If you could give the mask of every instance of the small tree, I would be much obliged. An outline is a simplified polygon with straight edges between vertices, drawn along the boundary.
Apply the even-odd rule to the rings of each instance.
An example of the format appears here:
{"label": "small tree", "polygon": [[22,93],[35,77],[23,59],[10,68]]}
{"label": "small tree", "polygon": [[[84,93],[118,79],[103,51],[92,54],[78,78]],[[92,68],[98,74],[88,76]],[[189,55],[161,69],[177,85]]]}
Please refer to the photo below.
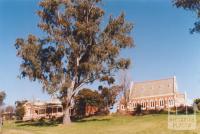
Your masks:
{"label": "small tree", "polygon": [[41,8],[38,12],[38,14],[41,19],[40,23],[37,26],[44,31],[46,36],[40,37],[40,38],[30,34],[27,39],[18,38],[15,45],[17,50],[17,54],[23,61],[21,65],[21,77],[27,77],[33,81],[37,80],[42,83],[44,90],[51,94],[57,94],[62,102],[64,110],[63,124],[67,124],[71,122],[70,117],[70,110],[73,106],[73,103],[75,96],[84,84],[91,83],[105,77],[109,79],[114,73],[120,69],[127,69],[131,61],[129,59],[121,58],[120,53],[122,49],[133,47],[133,40],[130,35],[133,25],[125,20],[124,12],[116,18],[110,17],[108,24],[104,23],[102,26],[102,20],[105,13],[101,7],[101,0],[42,0],[39,4]]}
{"label": "small tree", "polygon": [[130,98],[130,76],[129,76],[127,71],[126,70],[122,70],[119,76],[120,76],[120,85],[122,96],[120,99],[123,99],[123,104],[125,108],[126,112],[128,110],[127,107],[128,109],[129,98],[130,100],[129,96]]}
{"label": "small tree", "polygon": [[16,101],[15,104],[16,106],[15,113],[18,120],[22,120],[25,114],[25,110],[24,105],[27,101],[25,100],[23,101]]}
{"label": "small tree", "polygon": [[100,108],[101,111],[99,111],[105,113],[103,114],[108,114],[111,108],[112,110],[113,106],[116,102],[116,98],[119,93],[120,89],[119,90],[119,86],[114,86],[107,88],[109,87],[105,87],[101,86],[99,88],[100,94],[102,101]]}
{"label": "small tree", "polygon": [[80,91],[79,92],[76,96],[75,99],[75,108],[76,116],[82,117],[81,118],[85,116],[86,108],[88,106],[94,106],[98,108],[99,108],[100,104],[101,106],[102,100],[100,94],[96,91],[92,91],[91,89],[87,89],[85,88]]}

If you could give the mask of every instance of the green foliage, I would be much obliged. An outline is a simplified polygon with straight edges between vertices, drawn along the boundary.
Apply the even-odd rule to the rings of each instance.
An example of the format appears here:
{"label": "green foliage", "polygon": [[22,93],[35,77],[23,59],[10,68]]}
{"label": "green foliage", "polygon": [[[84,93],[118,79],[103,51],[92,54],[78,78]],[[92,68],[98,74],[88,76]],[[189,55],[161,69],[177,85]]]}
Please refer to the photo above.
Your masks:
{"label": "green foliage", "polygon": [[20,67],[21,71],[21,78],[27,77],[32,81],[37,80],[42,83],[44,90],[51,94],[57,94],[63,103],[65,109],[71,107],[75,95],[79,90],[82,85],[93,82],[97,80],[107,80],[110,84],[115,80],[111,79],[104,79],[102,78],[113,76],[117,70],[128,68],[130,61],[129,59],[121,58],[120,53],[122,49],[133,47],[133,40],[130,35],[133,25],[125,20],[125,16],[123,12],[117,18],[110,17],[108,22],[103,28],[101,23],[105,13],[101,6],[101,0],[42,0],[39,4],[41,9],[37,12],[41,20],[38,25],[39,28],[44,31],[45,35],[41,37],[37,37],[34,35],[29,35],[27,39],[20,38],[16,39],[15,45],[17,50],[17,56],[21,58],[22,62]]}
{"label": "green foliage", "polygon": [[109,88],[107,87],[100,86],[99,89],[102,100],[101,110],[105,112],[109,113],[109,110],[112,109],[112,108],[116,101],[116,98],[119,93],[119,87],[117,86],[113,86]]}
{"label": "green foliage", "polygon": [[18,120],[22,120],[25,114],[25,110],[24,105],[27,101],[25,100],[23,101],[17,101],[15,102],[16,106],[15,113]]}
{"label": "green foliage", "polygon": [[197,20],[194,24],[194,28],[191,29],[191,33],[198,32],[199,34],[200,30],[200,19],[199,21],[200,17],[200,7],[199,9],[200,5],[200,0],[173,0],[173,3],[177,6],[175,7],[186,9],[184,10],[189,10],[195,13],[196,13],[197,17]]}
{"label": "green foliage", "polygon": [[200,98],[198,98],[194,100],[194,103],[199,104],[200,102]]}
{"label": "green foliage", "polygon": [[107,81],[107,82],[109,85],[114,83],[115,81],[116,80],[112,77],[108,76],[103,76],[100,80],[101,82],[106,81]]}
{"label": "green foliage", "polygon": [[116,98],[118,94],[118,92],[117,92],[119,88],[116,86],[114,86],[110,88],[100,86],[99,91],[99,92],[91,90],[92,89],[87,89],[85,88],[79,91],[75,98],[75,106],[76,116],[82,117],[81,118],[85,116],[86,106],[94,106],[98,108],[98,114],[108,114],[110,109],[112,108],[116,101]]}
{"label": "green foliage", "polygon": [[194,100],[194,102],[197,106],[198,110],[200,110],[200,98],[198,98]]}
{"label": "green foliage", "polygon": [[18,120],[22,120],[25,114],[25,110],[24,107],[20,107],[16,108],[16,109],[15,113],[16,111],[16,116]]}
{"label": "green foliage", "polygon": [[96,91],[93,91],[89,89],[83,88],[85,89],[80,90],[78,94],[76,95],[75,100],[75,108],[76,116],[82,117],[81,118],[85,116],[86,106],[92,106],[99,107],[101,105],[102,101],[100,94]]}
{"label": "green foliage", "polygon": [[[177,112],[181,114],[186,114],[187,111],[187,114],[193,114],[194,112],[193,106],[187,106],[187,108],[184,106],[180,106],[177,108]],[[186,111],[186,109],[187,109],[187,110]]]}

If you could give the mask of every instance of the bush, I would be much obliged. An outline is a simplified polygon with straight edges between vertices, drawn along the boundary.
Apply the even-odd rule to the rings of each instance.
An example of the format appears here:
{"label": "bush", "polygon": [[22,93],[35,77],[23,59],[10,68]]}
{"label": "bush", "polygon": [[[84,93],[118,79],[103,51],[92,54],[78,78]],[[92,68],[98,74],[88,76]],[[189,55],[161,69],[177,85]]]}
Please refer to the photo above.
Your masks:
{"label": "bush", "polygon": [[163,109],[159,111],[159,114],[168,114],[168,110],[163,110]]}
{"label": "bush", "polygon": [[42,124],[41,125],[45,124],[45,119],[46,118],[42,117],[38,120],[38,123]]}
{"label": "bush", "polygon": [[167,110],[159,109],[151,109],[153,110],[149,110],[143,111],[143,114],[168,114],[168,111]]}
{"label": "bush", "polygon": [[24,116],[25,112],[25,108],[23,107],[17,107],[15,113],[16,111],[16,119],[18,120],[22,120]]}
{"label": "bush", "polygon": [[[177,110],[177,114],[186,114],[186,106],[184,106],[182,105],[176,108],[175,106],[172,110],[173,113],[176,113],[176,110]],[[194,110],[192,106],[187,106],[187,114],[191,114],[194,113]],[[171,112],[171,111],[170,112]]]}
{"label": "bush", "polygon": [[140,104],[137,104],[135,112],[136,115],[141,115],[142,113],[142,108]]}
{"label": "bush", "polygon": [[24,104],[29,101],[25,100],[22,100],[24,101],[17,101],[15,102],[16,106],[16,111],[15,109],[16,116],[17,121],[18,120],[22,120],[25,114],[25,111]]}
{"label": "bush", "polygon": [[168,114],[168,111],[163,109],[156,109],[146,110],[142,110],[142,108],[140,112],[140,106],[138,106],[135,110],[135,111],[130,114],[133,115],[142,115],[155,114]]}
{"label": "bush", "polygon": [[[186,114],[186,107],[185,106],[181,106],[177,108],[178,110],[177,109],[178,113],[185,114]],[[190,114],[194,113],[193,107],[191,106],[187,106],[187,113]]]}

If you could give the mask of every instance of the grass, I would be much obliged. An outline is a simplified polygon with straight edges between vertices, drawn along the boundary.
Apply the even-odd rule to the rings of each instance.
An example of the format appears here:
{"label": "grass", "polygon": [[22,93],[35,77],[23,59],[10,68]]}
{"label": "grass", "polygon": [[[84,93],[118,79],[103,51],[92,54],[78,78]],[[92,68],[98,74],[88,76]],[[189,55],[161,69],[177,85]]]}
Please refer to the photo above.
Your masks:
{"label": "grass", "polygon": [[2,134],[200,134],[200,115],[197,115],[197,128],[196,130],[188,131],[181,131],[169,130],[167,127],[167,115],[147,115],[145,116],[109,116],[93,117],[74,122],[70,125],[66,126],[64,126],[60,124],[53,124],[49,122],[40,124],[36,123],[24,122],[26,123],[14,123],[13,121],[7,122],[5,122],[3,127],[2,130]]}

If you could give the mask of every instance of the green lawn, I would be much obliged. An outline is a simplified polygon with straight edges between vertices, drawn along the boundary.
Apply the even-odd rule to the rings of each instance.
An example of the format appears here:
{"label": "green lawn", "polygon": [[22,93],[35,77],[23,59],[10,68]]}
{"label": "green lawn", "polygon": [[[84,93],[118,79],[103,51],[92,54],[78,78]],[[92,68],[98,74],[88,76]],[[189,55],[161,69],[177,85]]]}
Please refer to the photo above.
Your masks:
{"label": "green lawn", "polygon": [[40,126],[41,125],[23,123],[5,122],[4,126],[2,129],[3,134],[200,134],[200,115],[197,115],[197,129],[192,131],[182,131],[168,130],[167,125],[167,115],[147,115],[145,116],[114,116],[94,117],[85,119],[78,122],[75,122],[68,126],[59,125],[57,124],[53,125],[51,124],[50,126],[46,125]]}

